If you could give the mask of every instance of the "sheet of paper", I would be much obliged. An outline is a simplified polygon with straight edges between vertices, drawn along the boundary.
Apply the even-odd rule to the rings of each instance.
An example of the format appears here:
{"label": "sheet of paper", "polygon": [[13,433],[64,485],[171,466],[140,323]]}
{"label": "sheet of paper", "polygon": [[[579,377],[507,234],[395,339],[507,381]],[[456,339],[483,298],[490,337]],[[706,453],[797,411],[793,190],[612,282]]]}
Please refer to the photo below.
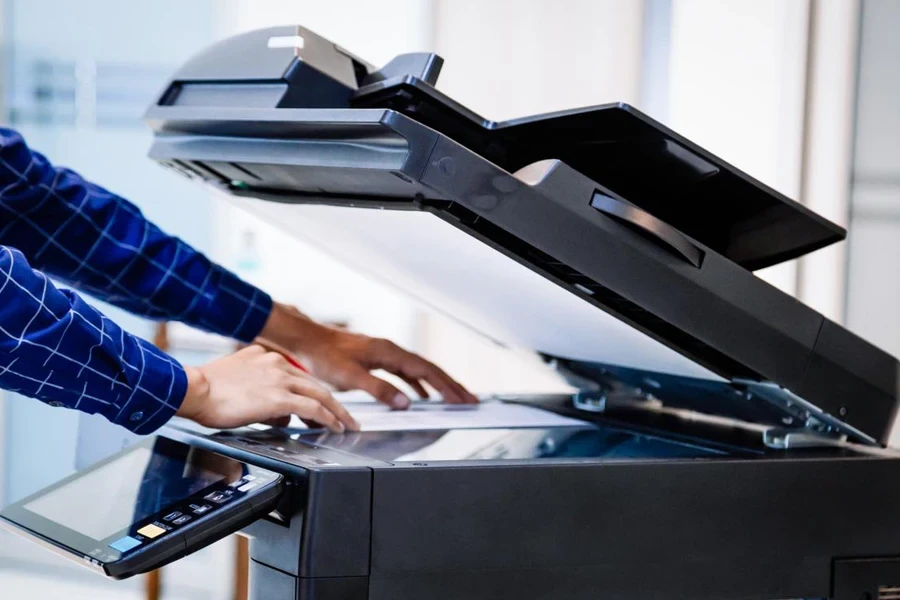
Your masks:
{"label": "sheet of paper", "polygon": [[[403,411],[393,410],[383,405],[373,402],[343,402],[345,406],[360,424],[363,431],[373,431],[459,429],[583,426],[586,422],[553,413],[537,408],[494,401],[485,401],[475,405],[456,405],[430,401],[412,402],[410,409]],[[295,418],[290,427],[304,427],[301,421]]]}

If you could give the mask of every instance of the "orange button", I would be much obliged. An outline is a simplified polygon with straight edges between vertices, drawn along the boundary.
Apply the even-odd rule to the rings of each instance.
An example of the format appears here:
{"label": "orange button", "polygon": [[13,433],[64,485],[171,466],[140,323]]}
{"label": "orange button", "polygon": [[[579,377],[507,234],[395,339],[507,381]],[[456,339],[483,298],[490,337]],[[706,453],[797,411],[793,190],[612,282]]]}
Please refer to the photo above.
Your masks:
{"label": "orange button", "polygon": [[153,539],[167,532],[166,530],[153,524],[149,524],[137,531],[137,533],[146,537],[150,539]]}

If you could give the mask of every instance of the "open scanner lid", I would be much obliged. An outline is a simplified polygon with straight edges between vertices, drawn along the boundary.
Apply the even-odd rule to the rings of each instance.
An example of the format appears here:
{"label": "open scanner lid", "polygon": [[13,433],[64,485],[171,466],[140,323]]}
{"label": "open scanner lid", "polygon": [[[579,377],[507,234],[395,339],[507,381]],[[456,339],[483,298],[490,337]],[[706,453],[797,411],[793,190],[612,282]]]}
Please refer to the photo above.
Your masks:
{"label": "open scanner lid", "polygon": [[187,62],[146,115],[156,134],[150,156],[184,175],[210,183],[279,226],[496,341],[535,350],[598,388],[622,383],[676,405],[767,424],[807,428],[869,442],[884,441],[892,423],[898,391],[898,361],[752,275],[751,270],[793,258],[843,238],[845,231],[755,180],[630,107],[618,104],[497,123],[480,118],[433,88],[443,61],[431,54],[403,55],[379,70],[302,27],[257,30],[221,42]]}

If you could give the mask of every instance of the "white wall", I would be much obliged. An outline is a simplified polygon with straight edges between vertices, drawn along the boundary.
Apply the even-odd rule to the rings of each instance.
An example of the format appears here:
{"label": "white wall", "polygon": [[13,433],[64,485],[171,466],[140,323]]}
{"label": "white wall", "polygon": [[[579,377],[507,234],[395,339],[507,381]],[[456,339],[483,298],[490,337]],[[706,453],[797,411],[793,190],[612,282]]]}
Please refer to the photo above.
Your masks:
{"label": "white wall", "polygon": [[[856,94],[857,55],[860,1],[856,0],[813,0],[811,54],[810,58],[807,103],[805,153],[802,200],[807,207],[846,228],[849,220],[854,110]],[[800,260],[798,279],[798,297],[828,318],[840,323],[844,321],[847,243],[839,243],[814,253]]]}
{"label": "white wall", "polygon": [[438,0],[435,5],[435,50],[447,60],[438,87],[490,119],[505,119],[532,114],[617,101],[635,103],[639,97],[641,53],[642,2],[634,0],[499,0]]}
{"label": "white wall", "polygon": [[[807,35],[808,0],[673,0],[670,51],[669,125],[678,132],[756,178],[794,199],[799,198],[801,182],[801,158]],[[789,293],[794,293],[796,266],[791,263],[759,272],[762,276]]]}
{"label": "white wall", "polygon": [[900,3],[890,0],[866,0],[862,17],[858,105],[856,115],[855,156],[849,256],[849,279],[847,302],[847,321],[849,327],[896,356],[900,356],[900,197],[900,77],[897,65],[900,54]]}
{"label": "white wall", "polygon": [[301,25],[341,45],[351,52],[374,64],[386,62],[400,52],[419,51],[431,45],[431,0],[218,0],[220,6],[218,24],[222,36],[274,25]]}

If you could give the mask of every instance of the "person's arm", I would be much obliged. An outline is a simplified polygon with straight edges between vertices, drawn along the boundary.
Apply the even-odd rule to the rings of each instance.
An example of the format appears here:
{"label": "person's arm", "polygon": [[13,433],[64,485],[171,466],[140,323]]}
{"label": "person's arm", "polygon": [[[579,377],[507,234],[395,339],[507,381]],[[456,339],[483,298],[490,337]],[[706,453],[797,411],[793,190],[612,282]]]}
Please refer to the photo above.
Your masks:
{"label": "person's arm", "polygon": [[247,342],[260,338],[304,359],[313,375],[339,389],[361,389],[394,408],[407,408],[410,399],[394,385],[370,373],[381,368],[405,380],[422,397],[429,395],[422,382],[432,385],[449,403],[476,402],[476,398],[437,366],[391,342],[327,327],[310,319],[291,307],[274,302],[268,295],[238,278],[177,238],[167,235],[145,218],[135,205],[68,170],[55,167],[42,155],[29,149],[20,135],[14,131],[0,128],[0,242],[20,249],[34,266],[91,294],[140,315],[177,320],[199,328]]}
{"label": "person's arm", "polygon": [[271,310],[272,300],[268,295],[243,281],[179,239],[166,234],[145,218],[137,207],[123,198],[88,181],[72,171],[52,165],[43,155],[30,149],[21,136],[13,130],[0,128],[0,243],[20,250],[34,267],[72,286],[136,314],[151,318],[183,321],[192,326],[246,342],[251,341],[262,328]]}
{"label": "person's arm", "polygon": [[88,413],[100,413],[112,422],[138,433],[148,433],[158,428],[178,410],[187,390],[187,378],[184,370],[178,363],[143,340],[129,334],[72,292],[58,289],[42,274],[32,269],[22,254],[11,248],[0,246],[0,387],[38,399],[55,406],[64,406]]}
{"label": "person's arm", "polygon": [[32,268],[19,251],[0,245],[0,387],[54,405],[102,415],[110,421],[141,435],[152,433],[177,413],[209,427],[224,428],[265,421],[282,423],[294,414],[338,431],[359,427],[324,387],[305,374],[296,371],[279,355],[254,346],[200,367],[187,369],[146,341],[128,333],[70,290],[59,290],[47,277]]}

